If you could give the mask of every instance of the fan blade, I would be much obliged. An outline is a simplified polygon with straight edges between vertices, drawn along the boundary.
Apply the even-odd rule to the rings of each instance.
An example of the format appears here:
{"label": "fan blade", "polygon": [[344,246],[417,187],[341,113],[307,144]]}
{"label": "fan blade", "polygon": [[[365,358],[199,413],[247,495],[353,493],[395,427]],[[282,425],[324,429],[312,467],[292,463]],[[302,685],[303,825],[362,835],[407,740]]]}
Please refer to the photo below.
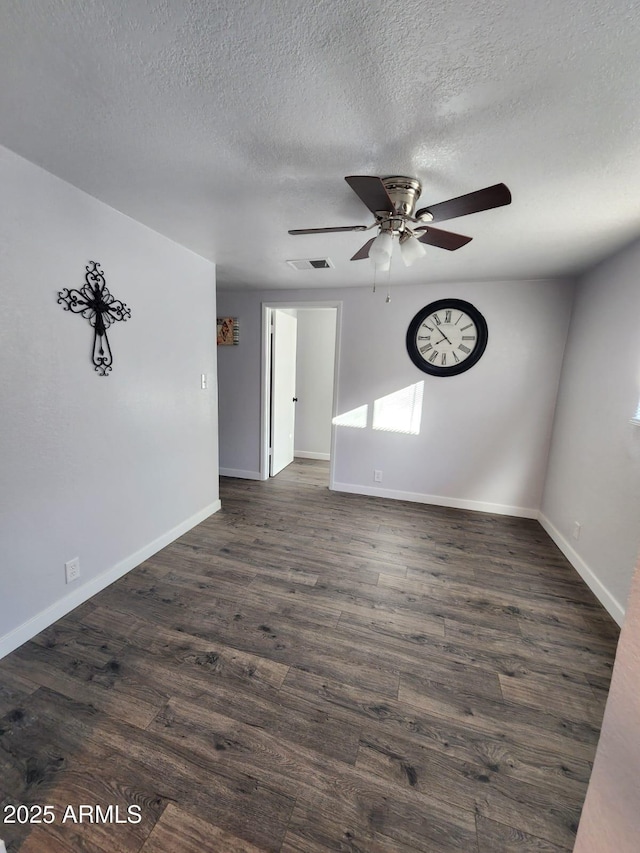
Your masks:
{"label": "fan blade", "polygon": [[460,248],[470,242],[473,238],[451,232],[429,227],[422,227],[414,230],[425,232],[417,239],[422,243],[434,246],[452,251]]}
{"label": "fan blade", "polygon": [[367,241],[350,260],[353,261],[367,258],[368,257],[371,246],[376,238],[375,237]]}
{"label": "fan blade", "polygon": [[421,214],[428,212],[432,214],[434,221],[441,221],[491,209],[501,206],[510,204],[512,199],[510,191],[505,184],[501,183],[424,208],[416,212],[415,217],[419,219]]}
{"label": "fan blade", "polygon": [[371,176],[347,176],[345,179],[351,188],[374,215],[380,211],[392,213],[396,212],[394,206],[380,178]]}
{"label": "fan blade", "polygon": [[360,225],[355,226],[332,227],[324,228],[296,229],[287,231],[291,235],[299,235],[321,233],[341,232],[362,231],[367,230],[368,226]]}

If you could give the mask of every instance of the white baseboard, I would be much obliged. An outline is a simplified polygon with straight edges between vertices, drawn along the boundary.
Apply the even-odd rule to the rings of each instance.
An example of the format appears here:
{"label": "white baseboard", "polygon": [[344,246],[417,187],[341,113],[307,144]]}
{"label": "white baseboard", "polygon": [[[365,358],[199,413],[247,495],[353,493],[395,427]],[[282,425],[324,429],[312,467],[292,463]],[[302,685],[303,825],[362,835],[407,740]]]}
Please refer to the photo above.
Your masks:
{"label": "white baseboard", "polygon": [[78,587],[4,636],[0,637],[0,659],[29,640],[77,607],[162,549],[216,512],[221,509],[221,501],[217,500],[120,562],[105,572]]}
{"label": "white baseboard", "polygon": [[333,490],[357,494],[442,506],[495,514],[537,519],[539,510],[523,507],[513,506],[463,499],[394,490],[341,483],[333,483]]}
{"label": "white baseboard", "polygon": [[615,621],[621,626],[624,620],[625,612],[624,608],[620,603],[604,585],[589,566],[583,560],[568,541],[555,527],[541,511],[537,516],[541,525],[556,544]]}
{"label": "white baseboard", "polygon": [[240,469],[220,468],[219,471],[220,476],[244,479],[261,480],[262,478],[259,471],[248,471]]}
{"label": "white baseboard", "polygon": [[326,453],[309,451],[304,451],[294,450],[294,457],[319,460],[326,461],[330,461],[330,454]]}

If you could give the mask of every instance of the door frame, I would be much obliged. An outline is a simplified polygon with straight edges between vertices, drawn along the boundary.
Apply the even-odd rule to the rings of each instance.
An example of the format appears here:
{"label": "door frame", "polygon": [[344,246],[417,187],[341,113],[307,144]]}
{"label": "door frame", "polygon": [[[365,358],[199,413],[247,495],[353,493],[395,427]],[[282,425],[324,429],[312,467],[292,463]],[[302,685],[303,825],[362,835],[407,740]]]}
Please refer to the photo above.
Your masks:
{"label": "door frame", "polygon": [[327,308],[336,308],[336,336],[335,343],[331,431],[329,488],[334,489],[334,466],[336,431],[333,421],[337,413],[340,351],[342,316],[342,301],[335,300],[317,301],[287,301],[278,302],[270,301],[261,303],[262,326],[261,333],[261,378],[260,453],[260,480],[269,479],[269,406],[271,386],[271,357],[270,336],[271,314],[273,310]]}

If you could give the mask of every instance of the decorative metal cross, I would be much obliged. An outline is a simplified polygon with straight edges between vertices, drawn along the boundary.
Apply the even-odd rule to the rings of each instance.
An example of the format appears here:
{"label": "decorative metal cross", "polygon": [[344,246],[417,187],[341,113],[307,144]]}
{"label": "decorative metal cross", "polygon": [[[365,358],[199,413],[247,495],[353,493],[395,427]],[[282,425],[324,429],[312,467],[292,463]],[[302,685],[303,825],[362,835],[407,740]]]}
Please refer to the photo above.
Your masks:
{"label": "decorative metal cross", "polygon": [[119,300],[115,300],[107,288],[105,278],[98,262],[90,261],[86,268],[85,283],[81,289],[65,289],[58,293],[58,304],[65,304],[64,310],[82,314],[94,328],[94,337],[92,355],[92,360],[99,375],[106,376],[112,369],[113,358],[107,336],[106,329],[115,321],[124,321],[131,317],[131,310]]}

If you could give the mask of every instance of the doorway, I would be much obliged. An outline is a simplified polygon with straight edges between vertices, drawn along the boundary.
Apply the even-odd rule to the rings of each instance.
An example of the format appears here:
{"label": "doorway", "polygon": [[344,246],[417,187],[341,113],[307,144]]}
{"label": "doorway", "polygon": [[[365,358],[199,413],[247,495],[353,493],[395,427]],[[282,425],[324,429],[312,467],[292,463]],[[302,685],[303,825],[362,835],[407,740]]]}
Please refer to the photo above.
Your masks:
{"label": "doorway", "polygon": [[294,458],[329,460],[329,488],[333,487],[333,449],[335,437],[333,424],[337,403],[337,387],[341,310],[341,302],[262,303],[262,351],[261,450],[260,473],[262,480],[275,476],[292,462]]}

